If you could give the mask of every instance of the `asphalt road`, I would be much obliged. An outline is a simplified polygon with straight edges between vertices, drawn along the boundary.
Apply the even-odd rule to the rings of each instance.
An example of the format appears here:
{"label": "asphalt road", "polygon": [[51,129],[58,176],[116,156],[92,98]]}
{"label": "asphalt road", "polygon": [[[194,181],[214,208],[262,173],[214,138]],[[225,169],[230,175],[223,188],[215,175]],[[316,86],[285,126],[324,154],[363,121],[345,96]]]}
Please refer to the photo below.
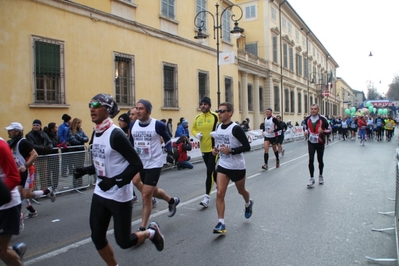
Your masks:
{"label": "asphalt road", "polygon": [[[394,216],[377,214],[394,210],[395,202],[389,199],[395,197],[396,172],[395,151],[397,144],[396,138],[393,142],[367,142],[363,148],[358,142],[336,141],[327,146],[325,153],[324,185],[316,185],[311,189],[307,189],[306,184],[309,178],[308,167],[307,145],[304,140],[285,144],[285,155],[281,160],[281,168],[272,167],[267,171],[260,170],[263,163],[263,149],[255,150],[245,154],[247,166],[247,188],[255,202],[253,216],[248,220],[244,218],[244,202],[232,183],[226,195],[226,212],[225,217],[227,232],[225,236],[214,235],[212,231],[217,222],[214,193],[212,194],[210,208],[204,209],[198,204],[204,195],[205,171],[204,163],[197,163],[192,170],[168,170],[163,172],[159,184],[170,196],[179,196],[181,201],[175,216],[171,218],[167,217],[167,204],[160,201],[155,209],[151,219],[159,223],[166,240],[164,252],[158,252],[150,241],[136,248],[122,250],[115,243],[111,222],[108,239],[113,247],[119,265],[309,265],[395,265],[395,263],[372,263],[365,256],[388,258],[396,258],[395,231],[373,232],[370,228],[385,228],[394,226]],[[55,204],[46,199],[41,200],[42,205],[35,205],[40,216],[25,221],[25,230],[21,235],[13,237],[12,244],[23,241],[27,243],[28,249],[24,257],[25,265],[105,265],[97,253],[91,240],[88,220],[92,189],[88,189],[81,194],[75,192],[58,195]],[[139,226],[141,214],[140,202],[134,205],[131,230],[136,230]],[[275,158],[271,154],[269,166],[275,165]]]}

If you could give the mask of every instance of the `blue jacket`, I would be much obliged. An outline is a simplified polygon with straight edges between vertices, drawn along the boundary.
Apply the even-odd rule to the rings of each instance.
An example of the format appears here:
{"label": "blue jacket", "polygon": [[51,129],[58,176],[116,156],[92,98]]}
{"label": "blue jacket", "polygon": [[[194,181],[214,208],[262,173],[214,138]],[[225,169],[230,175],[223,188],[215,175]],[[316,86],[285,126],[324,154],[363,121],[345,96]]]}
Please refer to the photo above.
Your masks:
{"label": "blue jacket", "polygon": [[181,126],[180,124],[176,130],[175,135],[175,137],[179,137],[183,135],[187,136],[189,139],[189,132],[188,128],[185,128],[181,123]]}
{"label": "blue jacket", "polygon": [[89,140],[88,138],[82,129],[78,130],[77,130],[75,135],[72,134],[72,130],[69,130],[68,133],[68,137],[69,145],[73,146],[80,145],[84,145]]}
{"label": "blue jacket", "polygon": [[60,143],[66,143],[66,142],[68,139],[68,135],[69,125],[65,122],[59,126],[58,130],[58,134]]}

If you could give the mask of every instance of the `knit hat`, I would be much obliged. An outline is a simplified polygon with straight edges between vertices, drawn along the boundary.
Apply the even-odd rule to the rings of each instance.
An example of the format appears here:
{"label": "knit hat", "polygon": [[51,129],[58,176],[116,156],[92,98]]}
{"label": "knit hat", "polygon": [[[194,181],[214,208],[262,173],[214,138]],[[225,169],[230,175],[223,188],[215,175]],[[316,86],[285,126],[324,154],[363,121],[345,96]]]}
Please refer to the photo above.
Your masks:
{"label": "knit hat", "polygon": [[71,120],[71,117],[67,114],[63,114],[62,119],[64,122],[67,122]]}
{"label": "knit hat", "polygon": [[202,98],[200,102],[201,103],[205,103],[211,106],[211,99],[208,97],[206,96]]}
{"label": "knit hat", "polygon": [[183,126],[188,126],[188,121],[186,120],[185,119],[182,123]]}
{"label": "knit hat", "polygon": [[100,102],[106,109],[110,117],[110,118],[114,118],[119,112],[120,110],[118,107],[116,102],[112,96],[108,94],[106,94],[100,93],[102,94],[98,94],[92,98],[92,102],[94,100]]}
{"label": "knit hat", "polygon": [[35,119],[32,124],[37,124],[41,126],[42,124],[40,120],[39,119]]}
{"label": "knit hat", "polygon": [[4,129],[9,130],[14,130],[23,131],[23,127],[20,123],[16,122],[12,122],[9,126]]}
{"label": "knit hat", "polygon": [[149,103],[149,101],[144,99],[140,99],[137,103],[140,103],[144,105],[148,113],[151,113],[152,109],[152,105],[150,101]]}
{"label": "knit hat", "polygon": [[128,115],[125,113],[124,113],[120,115],[118,119],[120,121],[122,121],[128,124],[128,125],[130,124],[130,120]]}

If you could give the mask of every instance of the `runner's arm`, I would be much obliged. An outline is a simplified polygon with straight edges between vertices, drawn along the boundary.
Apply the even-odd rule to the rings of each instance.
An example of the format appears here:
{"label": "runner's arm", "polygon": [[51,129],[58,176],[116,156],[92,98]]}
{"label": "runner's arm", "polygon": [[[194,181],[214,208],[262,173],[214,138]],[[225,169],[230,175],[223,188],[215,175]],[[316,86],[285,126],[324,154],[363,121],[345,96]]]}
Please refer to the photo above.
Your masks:
{"label": "runner's arm", "polygon": [[242,128],[238,125],[237,125],[233,127],[232,132],[233,136],[236,137],[239,141],[243,145],[232,149],[231,152],[232,155],[238,154],[247,151],[249,151],[251,148],[246,135]]}

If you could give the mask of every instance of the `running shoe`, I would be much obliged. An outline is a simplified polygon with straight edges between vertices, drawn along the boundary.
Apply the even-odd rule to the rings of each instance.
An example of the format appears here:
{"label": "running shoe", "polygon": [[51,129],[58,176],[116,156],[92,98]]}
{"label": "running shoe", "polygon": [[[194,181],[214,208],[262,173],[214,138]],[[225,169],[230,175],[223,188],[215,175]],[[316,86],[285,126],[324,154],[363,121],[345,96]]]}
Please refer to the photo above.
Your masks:
{"label": "running shoe", "polygon": [[250,203],[248,207],[245,207],[245,218],[248,219],[252,216],[252,211],[253,205],[254,203],[252,199],[251,198]]}
{"label": "running shoe", "polygon": [[227,231],[225,225],[220,222],[216,225],[216,226],[213,231],[214,234],[225,234]]}
{"label": "running shoe", "polygon": [[24,229],[24,220],[25,218],[23,213],[21,213],[20,216],[20,220],[19,231],[18,235],[22,233]]}
{"label": "running shoe", "polygon": [[267,170],[268,170],[268,164],[267,166],[266,164],[262,166],[262,169]]}
{"label": "running shoe", "polygon": [[319,184],[324,184],[324,179],[322,175],[319,175]]}
{"label": "running shoe", "polygon": [[176,212],[176,208],[179,203],[180,203],[180,199],[178,197],[174,197],[174,203],[170,205],[169,205],[168,209],[169,207],[169,212],[167,216],[169,217],[173,217],[174,216]]}
{"label": "running shoe", "polygon": [[283,158],[285,151],[285,150],[283,148],[281,155]]}
{"label": "running shoe", "polygon": [[206,208],[208,208],[210,200],[209,196],[205,196],[203,200],[199,203],[200,205]]}
{"label": "running shoe", "polygon": [[12,248],[18,255],[21,261],[22,261],[24,255],[26,251],[27,247],[25,243],[21,242],[22,243],[15,244]]}
{"label": "running shoe", "polygon": [[37,211],[33,212],[27,211],[29,212],[25,215],[25,219],[27,219],[34,218],[38,216],[38,212]]}
{"label": "running shoe", "polygon": [[158,251],[162,251],[164,248],[164,237],[161,232],[160,229],[159,225],[155,222],[151,222],[148,227],[148,229],[151,229],[155,231],[155,233],[151,240],[155,246]]}
{"label": "running shoe", "polygon": [[50,191],[47,195],[47,197],[49,197],[51,201],[51,202],[55,202],[56,198],[56,196],[52,187],[48,187],[49,191]]}
{"label": "running shoe", "polygon": [[152,199],[152,205],[154,209],[156,207],[158,202],[156,198],[154,196]]}
{"label": "running shoe", "polygon": [[315,185],[315,180],[312,176],[312,178],[310,178],[307,184],[308,189],[309,187],[313,187],[314,183]]}
{"label": "running shoe", "polygon": [[276,168],[279,168],[280,164],[280,160],[278,158],[276,161]]}

